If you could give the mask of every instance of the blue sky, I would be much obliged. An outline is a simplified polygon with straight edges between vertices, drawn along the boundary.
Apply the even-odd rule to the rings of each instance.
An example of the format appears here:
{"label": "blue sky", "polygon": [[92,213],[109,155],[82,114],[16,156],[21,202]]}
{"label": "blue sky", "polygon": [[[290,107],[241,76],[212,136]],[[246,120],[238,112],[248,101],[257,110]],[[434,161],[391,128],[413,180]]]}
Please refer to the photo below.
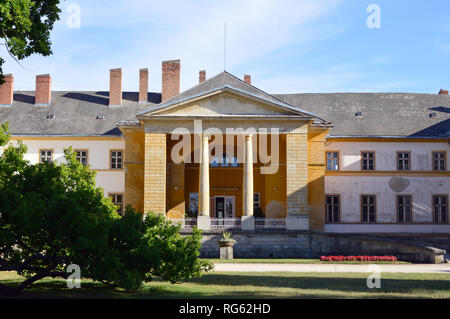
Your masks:
{"label": "blue sky", "polygon": [[[62,2],[63,14],[52,33],[53,55],[49,57],[34,56],[22,61],[23,68],[7,57],[4,72],[15,74],[15,90],[34,90],[36,74],[51,73],[53,90],[107,90],[109,86],[109,68],[123,68],[123,90],[134,91],[138,90],[138,69],[149,67],[149,89],[160,93],[161,81],[161,60],[181,59],[181,89],[185,90],[198,83],[198,70],[207,69],[207,78],[223,70],[223,23],[227,21],[227,71],[243,79],[243,73],[251,74],[253,84],[271,93],[324,92],[400,92],[437,93],[440,88],[450,88],[450,0],[421,1],[417,0],[295,0],[236,0],[218,1],[204,0],[190,1],[98,0],[94,1],[81,0]],[[370,14],[366,10],[370,4],[377,4],[381,10],[381,28],[367,28],[366,21]],[[78,5],[81,10],[80,28],[69,28],[67,22],[69,18],[68,6],[72,4]],[[6,55],[1,47],[0,55]]]}

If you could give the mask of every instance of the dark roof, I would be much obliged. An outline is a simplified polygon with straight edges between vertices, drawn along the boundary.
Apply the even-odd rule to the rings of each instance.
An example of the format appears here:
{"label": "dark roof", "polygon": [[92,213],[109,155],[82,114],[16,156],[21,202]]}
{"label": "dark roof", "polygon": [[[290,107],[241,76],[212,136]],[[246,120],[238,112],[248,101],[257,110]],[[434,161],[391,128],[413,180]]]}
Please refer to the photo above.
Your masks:
{"label": "dark roof", "polygon": [[[328,93],[312,94],[306,93],[304,94],[279,94],[273,95],[285,102],[311,112],[332,122],[334,126],[331,131],[330,136],[390,136],[425,137],[450,137],[450,95],[428,94],[396,93]],[[356,112],[361,112],[361,116],[355,116]],[[433,112],[437,117],[429,117]]]}
{"label": "dark roof", "polygon": [[[0,123],[8,121],[10,130],[15,135],[76,135],[81,136],[86,135],[90,136],[101,135],[122,135],[116,124],[119,120],[135,119],[136,113],[149,108],[151,105],[159,103],[161,99],[161,93],[149,93],[148,103],[138,103],[138,93],[132,92],[123,92],[123,102],[121,107],[109,107],[109,92],[52,92],[50,106],[35,106],[34,91],[18,91],[14,94],[12,106],[0,107]],[[54,115],[54,119],[47,119],[47,115]],[[105,119],[96,118],[103,115]]]}
{"label": "dark roof", "polygon": [[[305,110],[333,123],[330,135],[335,136],[399,136],[422,137],[450,137],[450,96],[433,94],[387,93],[350,93],[290,94],[271,95],[252,86],[226,72],[223,72],[165,102],[164,104],[184,99],[226,85],[275,103],[285,103],[297,108],[301,111]],[[138,92],[123,92],[123,105],[119,107],[109,107],[109,92],[52,92],[51,106],[34,106],[34,91],[17,91],[14,95],[13,105],[9,107],[0,106],[0,123],[8,121],[10,125],[10,131],[15,135],[121,135],[117,125],[118,121],[136,120],[136,114],[161,107],[161,93],[149,93],[148,103],[138,103]],[[47,115],[54,115],[55,119],[47,119]],[[97,119],[98,115],[103,115],[105,119]],[[361,116],[355,116],[356,112],[361,112]],[[429,117],[434,112],[436,117]]]}
{"label": "dark roof", "polygon": [[256,87],[251,85],[229,73],[225,71],[210,78],[204,82],[197,85],[187,90],[182,92],[178,95],[169,99],[158,105],[141,113],[143,114],[167,107],[180,102],[226,88],[258,98],[278,105],[284,108],[290,109],[296,112],[303,112],[301,115],[309,117],[315,117],[315,115],[301,109],[283,101],[268,93],[261,90]]}

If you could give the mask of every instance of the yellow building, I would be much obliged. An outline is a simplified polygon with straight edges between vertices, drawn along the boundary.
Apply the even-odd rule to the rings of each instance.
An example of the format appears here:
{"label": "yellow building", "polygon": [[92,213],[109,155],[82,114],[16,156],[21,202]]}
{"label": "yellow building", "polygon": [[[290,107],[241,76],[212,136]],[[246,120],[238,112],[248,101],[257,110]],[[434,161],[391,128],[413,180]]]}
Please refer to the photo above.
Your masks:
{"label": "yellow building", "polygon": [[64,160],[63,149],[70,146],[74,148],[80,161],[97,172],[96,183],[120,208],[120,214],[127,204],[144,213],[151,211],[182,222],[186,229],[195,225],[204,230],[229,228],[247,230],[315,230],[333,233],[449,234],[450,158],[450,97],[445,89],[436,94],[392,93],[307,93],[271,95],[253,86],[249,74],[242,80],[225,71],[206,80],[206,71],[200,71],[198,85],[180,93],[180,60],[162,62],[162,93],[148,93],[148,69],[140,69],[139,92],[122,92],[122,69],[110,69],[110,92],[52,92],[50,75],[36,76],[36,91],[13,91],[13,75],[5,75],[5,85],[0,86],[0,122],[9,122],[13,141],[22,140],[28,147],[27,159],[33,163]]}
{"label": "yellow building", "polygon": [[310,113],[294,107],[252,86],[248,77],[243,81],[226,72],[221,73],[180,94],[174,89],[170,95],[165,92],[174,77],[164,71],[179,73],[179,61],[168,61],[172,68],[163,67],[163,101],[155,107],[137,114],[136,119],[118,122],[118,126],[124,135],[126,159],[125,186],[125,202],[141,211],[151,211],[164,214],[173,219],[183,219],[186,211],[198,215],[197,222],[199,228],[208,229],[215,226],[214,219],[235,220],[244,229],[255,229],[255,217],[264,217],[268,220],[286,219],[286,229],[324,229],[324,142],[331,125]]}

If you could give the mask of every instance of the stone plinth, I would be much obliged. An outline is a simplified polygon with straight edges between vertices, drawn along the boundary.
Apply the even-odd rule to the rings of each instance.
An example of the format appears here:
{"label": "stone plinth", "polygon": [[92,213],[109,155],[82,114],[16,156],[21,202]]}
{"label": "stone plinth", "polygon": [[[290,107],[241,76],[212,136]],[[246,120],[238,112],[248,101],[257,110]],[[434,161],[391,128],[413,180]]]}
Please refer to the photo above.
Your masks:
{"label": "stone plinth", "polygon": [[220,247],[220,259],[233,259],[233,247]]}

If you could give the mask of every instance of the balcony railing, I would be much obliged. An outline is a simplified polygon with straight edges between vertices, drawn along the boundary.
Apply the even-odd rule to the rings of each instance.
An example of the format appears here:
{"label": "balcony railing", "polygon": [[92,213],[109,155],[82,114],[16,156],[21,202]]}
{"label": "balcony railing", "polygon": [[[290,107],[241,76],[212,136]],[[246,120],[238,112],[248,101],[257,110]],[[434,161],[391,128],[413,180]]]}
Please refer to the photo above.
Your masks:
{"label": "balcony railing", "polygon": [[175,224],[180,224],[182,229],[192,229],[192,228],[197,226],[197,218],[186,218],[182,219],[170,219],[168,220]]}
{"label": "balcony railing", "polygon": [[228,218],[224,219],[218,218],[211,218],[211,228],[214,229],[224,230],[227,229],[241,229],[241,219],[239,218]]}
{"label": "balcony railing", "polygon": [[279,218],[255,218],[255,229],[259,230],[268,230],[281,229],[285,229],[286,227],[285,219],[283,218],[277,219]]}
{"label": "balcony railing", "polygon": [[[255,218],[255,230],[263,231],[266,230],[286,230],[286,220],[283,218]],[[211,218],[211,230],[241,230],[241,218]],[[171,222],[175,224],[180,224],[182,229],[191,229],[197,226],[197,218],[186,218],[184,219],[170,219]]]}

